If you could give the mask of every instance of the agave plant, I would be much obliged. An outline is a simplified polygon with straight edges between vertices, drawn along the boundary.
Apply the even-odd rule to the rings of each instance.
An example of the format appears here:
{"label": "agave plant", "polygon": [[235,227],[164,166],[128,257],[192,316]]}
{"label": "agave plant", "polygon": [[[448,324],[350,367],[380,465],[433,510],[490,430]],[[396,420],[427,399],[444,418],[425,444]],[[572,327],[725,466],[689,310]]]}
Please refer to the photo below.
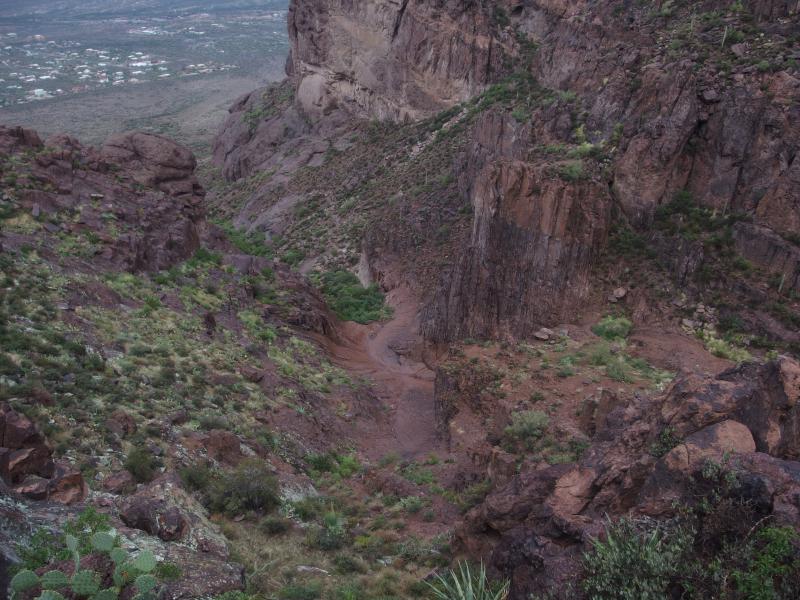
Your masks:
{"label": "agave plant", "polygon": [[485,566],[481,563],[477,572],[472,571],[468,563],[464,562],[459,562],[456,569],[452,569],[445,575],[437,575],[435,581],[428,584],[432,591],[435,598],[439,600],[506,600],[509,593],[509,581],[504,581],[500,583],[493,583],[487,578]]}

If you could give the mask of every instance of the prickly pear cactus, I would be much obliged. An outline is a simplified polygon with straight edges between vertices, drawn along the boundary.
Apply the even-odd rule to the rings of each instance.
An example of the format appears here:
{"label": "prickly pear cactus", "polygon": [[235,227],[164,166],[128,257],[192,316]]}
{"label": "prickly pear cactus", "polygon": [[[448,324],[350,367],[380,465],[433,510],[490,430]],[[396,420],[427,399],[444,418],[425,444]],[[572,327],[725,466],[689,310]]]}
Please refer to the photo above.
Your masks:
{"label": "prickly pear cactus", "polygon": [[98,592],[99,588],[96,575],[94,572],[87,570],[82,570],[76,572],[72,577],[70,583],[71,590],[76,596],[85,597],[91,596]]}
{"label": "prickly pear cactus", "polygon": [[156,559],[152,552],[144,549],[133,561],[133,567],[141,573],[149,573],[155,569],[156,565]]}
{"label": "prickly pear cactus", "polygon": [[121,548],[114,548],[110,553],[110,557],[116,566],[122,564],[128,559],[128,553],[125,549]]}
{"label": "prickly pear cactus", "polygon": [[58,592],[53,590],[44,590],[38,598],[38,600],[65,600],[64,596]]}
{"label": "prickly pear cactus", "polygon": [[117,600],[118,596],[118,591],[114,588],[110,588],[98,591],[92,598],[91,600]]}
{"label": "prickly pear cactus", "polygon": [[139,594],[147,594],[152,591],[153,591],[157,584],[156,580],[154,576],[149,574],[142,574],[137,577],[134,582],[134,586]]}
{"label": "prickly pear cactus", "polygon": [[29,590],[39,585],[40,581],[39,577],[32,570],[22,570],[13,577],[10,583],[10,589],[13,594],[21,593]]}
{"label": "prickly pear cactus", "polygon": [[66,574],[61,571],[53,570],[45,573],[41,578],[41,585],[46,590],[55,590],[63,588],[69,585],[69,580]]}
{"label": "prickly pear cactus", "polygon": [[132,564],[125,562],[116,565],[113,575],[113,580],[116,587],[121,588],[130,583],[133,573],[133,569]]}
{"label": "prickly pear cactus", "polygon": [[91,542],[93,549],[99,552],[108,553],[114,548],[115,538],[111,535],[105,532],[97,532],[91,537]]}

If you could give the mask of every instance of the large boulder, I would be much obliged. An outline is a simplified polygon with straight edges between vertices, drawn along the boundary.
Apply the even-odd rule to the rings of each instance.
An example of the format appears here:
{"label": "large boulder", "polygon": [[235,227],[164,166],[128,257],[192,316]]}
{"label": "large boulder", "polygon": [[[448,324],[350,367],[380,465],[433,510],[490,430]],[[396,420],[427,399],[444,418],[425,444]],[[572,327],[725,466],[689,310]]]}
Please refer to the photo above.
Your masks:
{"label": "large boulder", "polygon": [[6,402],[0,405],[0,479],[12,487],[14,492],[35,500],[45,500],[65,504],[70,504],[82,501],[89,492],[81,472],[65,464],[55,462],[52,457],[53,452],[47,443],[43,435],[30,419],[10,407]]}

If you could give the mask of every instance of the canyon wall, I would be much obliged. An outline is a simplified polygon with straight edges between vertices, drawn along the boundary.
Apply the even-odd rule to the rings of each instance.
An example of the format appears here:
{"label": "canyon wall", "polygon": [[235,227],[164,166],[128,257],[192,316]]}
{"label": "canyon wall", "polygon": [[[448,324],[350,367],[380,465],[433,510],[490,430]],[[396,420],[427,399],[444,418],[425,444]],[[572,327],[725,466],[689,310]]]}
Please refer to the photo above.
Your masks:
{"label": "canyon wall", "polygon": [[[324,152],[348,148],[341,142],[354,118],[402,121],[421,119],[453,106],[463,106],[471,134],[452,170],[464,200],[472,206],[473,225],[452,268],[443,268],[439,283],[421,291],[424,334],[434,342],[464,336],[529,335],[536,327],[572,318],[593,292],[592,275],[613,226],[629,227],[648,238],[656,212],[682,190],[716,215],[737,215],[739,222],[732,233],[737,253],[782,278],[787,289],[799,290],[800,274],[796,236],[800,223],[800,166],[796,158],[800,144],[800,85],[797,2],[751,1],[734,11],[725,3],[710,0],[688,7],[667,2],[645,7],[623,1],[606,3],[545,1],[493,2],[386,0],[380,2],[295,0],[288,15],[292,50],[287,66],[294,95],[289,107],[249,127],[241,123],[258,105],[258,98],[245,98],[233,110],[214,155],[226,176],[234,180],[265,169],[278,170],[283,183],[301,166],[322,164]],[[247,205],[248,226],[255,227],[264,211],[257,193]],[[499,97],[518,109],[512,114],[488,101]],[[533,83],[509,85],[514,76]],[[544,102],[529,100],[544,93]]]}

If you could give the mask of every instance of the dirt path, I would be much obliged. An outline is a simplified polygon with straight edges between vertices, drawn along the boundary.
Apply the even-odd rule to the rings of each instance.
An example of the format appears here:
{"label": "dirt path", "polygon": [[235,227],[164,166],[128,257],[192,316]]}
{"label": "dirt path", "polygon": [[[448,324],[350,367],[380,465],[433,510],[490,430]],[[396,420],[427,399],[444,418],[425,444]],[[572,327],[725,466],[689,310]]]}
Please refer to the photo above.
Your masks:
{"label": "dirt path", "polygon": [[362,440],[365,451],[376,458],[393,451],[408,459],[425,456],[440,449],[440,443],[437,439],[434,402],[434,373],[423,363],[411,357],[415,348],[419,346],[417,306],[408,290],[398,289],[387,294],[387,302],[394,310],[393,318],[387,322],[364,326],[346,322],[340,332],[342,340],[337,344],[330,344],[328,348],[335,363],[352,373],[369,379],[383,404],[390,409],[391,431],[379,431],[366,440]]}

